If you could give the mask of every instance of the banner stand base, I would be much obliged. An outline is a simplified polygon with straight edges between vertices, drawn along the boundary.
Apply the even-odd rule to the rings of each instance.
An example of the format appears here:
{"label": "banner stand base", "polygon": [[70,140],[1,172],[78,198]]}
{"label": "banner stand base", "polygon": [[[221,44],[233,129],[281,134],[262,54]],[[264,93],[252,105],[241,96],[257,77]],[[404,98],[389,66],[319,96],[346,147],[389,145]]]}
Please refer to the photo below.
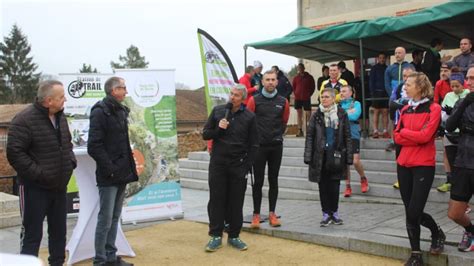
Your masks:
{"label": "banner stand base", "polygon": [[135,226],[139,225],[138,224],[150,222],[163,221],[169,220],[173,221],[184,218],[184,212],[180,212],[182,213],[171,216],[165,216],[152,218],[135,221],[122,221],[122,225],[126,225],[131,224]]}

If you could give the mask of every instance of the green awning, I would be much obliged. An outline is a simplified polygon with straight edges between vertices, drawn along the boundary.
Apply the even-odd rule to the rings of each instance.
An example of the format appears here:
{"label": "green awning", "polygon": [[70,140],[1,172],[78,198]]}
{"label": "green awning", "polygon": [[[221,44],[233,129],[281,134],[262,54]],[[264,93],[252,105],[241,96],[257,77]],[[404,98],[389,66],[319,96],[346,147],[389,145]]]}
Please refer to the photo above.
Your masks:
{"label": "green awning", "polygon": [[403,46],[409,51],[428,48],[431,40],[436,37],[443,40],[445,49],[459,48],[459,42],[462,37],[474,37],[474,1],[454,1],[428,8],[400,17],[383,17],[371,20],[350,22],[318,30],[304,27],[300,27],[283,37],[271,40],[246,44],[247,46],[316,61],[323,63],[342,60],[354,59],[359,57],[359,39],[362,39],[364,57],[376,57],[378,52],[384,52],[388,54],[393,54],[394,49],[399,46]]}

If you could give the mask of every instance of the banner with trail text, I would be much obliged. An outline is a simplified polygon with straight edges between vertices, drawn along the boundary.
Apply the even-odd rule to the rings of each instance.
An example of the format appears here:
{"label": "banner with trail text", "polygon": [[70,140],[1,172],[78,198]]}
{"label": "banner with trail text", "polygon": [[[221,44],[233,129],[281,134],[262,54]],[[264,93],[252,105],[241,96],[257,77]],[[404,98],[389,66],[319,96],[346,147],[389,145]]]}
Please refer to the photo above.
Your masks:
{"label": "banner with trail text", "polygon": [[227,102],[230,90],[233,85],[238,82],[238,79],[231,61],[222,47],[215,39],[206,32],[200,29],[197,30],[200,49],[203,72],[204,76],[207,110],[209,114],[216,105],[224,104]]}
{"label": "banner with trail text", "polygon": [[[176,117],[176,108],[174,70],[121,69],[117,69],[115,74],[60,74],[60,79],[65,87],[67,101],[65,105],[65,110],[69,123],[75,149],[86,149],[89,127],[89,117],[92,106],[98,101],[105,97],[104,86],[106,80],[113,76],[124,77],[128,93],[123,103],[130,108],[129,123],[129,131],[130,141],[139,176],[139,181],[131,183],[127,186],[126,195],[126,200],[122,214],[122,221],[127,222],[135,222],[181,216],[182,212],[178,171]],[[91,167],[95,169],[95,165],[78,165],[78,167]],[[74,206],[79,206],[77,198],[73,198]],[[69,187],[76,188],[73,178]],[[80,178],[75,173],[75,178]],[[129,211],[131,207],[134,211]]]}
{"label": "banner with trail text", "polygon": [[[91,74],[81,73],[83,74],[59,74],[59,79],[63,84],[65,88],[65,95],[66,99],[64,111],[68,119],[70,129],[75,150],[80,149],[86,149],[89,129],[89,118],[91,107],[98,101],[105,97],[104,86],[106,80],[112,76],[112,74],[99,74],[95,73]],[[79,212],[80,205],[79,192],[79,188],[76,181],[78,177],[75,170],[67,187],[68,213],[75,213]],[[79,165],[78,167],[95,167],[95,165],[87,166],[83,166]]]}

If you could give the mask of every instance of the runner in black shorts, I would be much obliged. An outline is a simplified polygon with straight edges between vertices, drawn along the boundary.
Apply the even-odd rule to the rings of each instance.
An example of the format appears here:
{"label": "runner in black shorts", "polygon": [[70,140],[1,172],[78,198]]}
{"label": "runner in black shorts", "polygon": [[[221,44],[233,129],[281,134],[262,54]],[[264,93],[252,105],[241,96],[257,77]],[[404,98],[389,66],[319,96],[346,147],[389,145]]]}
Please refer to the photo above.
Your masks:
{"label": "runner in black shorts", "polygon": [[[314,79],[312,75],[305,71],[305,67],[303,63],[299,63],[297,67],[297,75],[293,79],[292,85],[295,103],[294,107],[297,112],[297,116],[298,132],[295,137],[304,137],[303,128],[307,127],[309,120],[311,116],[311,97],[315,90],[315,83]],[[304,124],[307,126],[303,127],[303,120],[305,120]]]}
{"label": "runner in black shorts", "polygon": [[351,139],[352,141],[352,149],[354,154],[360,154],[360,139]]}
{"label": "runner in black shorts", "polygon": [[458,246],[459,251],[474,251],[474,227],[469,216],[465,212],[469,201],[474,193],[474,101],[474,67],[470,67],[466,77],[470,92],[465,98],[457,101],[451,114],[446,123],[446,131],[452,132],[459,128],[461,132],[458,145],[458,149],[454,165],[451,192],[451,199],[449,203],[448,216],[451,220],[464,227],[465,231],[462,239]]}
{"label": "runner in black shorts", "polygon": [[474,193],[474,169],[463,168],[459,168],[455,167],[454,170],[454,177],[452,181],[451,198],[453,200],[464,202],[468,203]]}
{"label": "runner in black shorts", "polygon": [[[385,77],[386,65],[386,55],[383,53],[379,53],[377,59],[377,63],[372,68],[370,72],[369,79],[369,89],[371,98],[389,98],[390,95],[388,95],[386,90],[384,81]],[[388,128],[388,99],[386,100],[371,100],[371,106],[373,110],[373,116],[372,127],[373,131],[372,135],[375,139],[380,137],[378,129],[379,127],[379,115],[382,115],[383,128],[384,130],[382,135],[385,139],[390,137],[387,130]]]}
{"label": "runner in black shorts", "polygon": [[294,102],[294,108],[297,110],[302,108],[306,111],[311,111],[311,100],[304,101],[296,100]]}

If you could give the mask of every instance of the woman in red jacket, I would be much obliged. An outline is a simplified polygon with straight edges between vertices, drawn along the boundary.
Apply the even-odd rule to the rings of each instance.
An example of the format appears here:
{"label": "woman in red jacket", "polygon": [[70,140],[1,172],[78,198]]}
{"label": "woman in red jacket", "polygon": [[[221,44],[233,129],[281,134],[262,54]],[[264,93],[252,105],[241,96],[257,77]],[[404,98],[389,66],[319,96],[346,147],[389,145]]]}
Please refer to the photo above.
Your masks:
{"label": "woman in red jacket", "polygon": [[400,119],[394,134],[394,142],[400,146],[400,153],[397,159],[397,174],[400,187],[400,193],[405,206],[406,216],[406,225],[412,251],[412,255],[405,265],[423,265],[420,244],[420,225],[429,228],[433,237],[430,250],[431,254],[439,254],[444,250],[445,234],[430,215],[424,212],[424,208],[433,182],[435,173],[435,158],[436,154],[435,137],[441,119],[441,109],[438,104],[432,102],[433,92],[431,84],[427,76],[422,73],[416,72],[409,75],[405,83],[407,96],[412,100],[402,109]]}

